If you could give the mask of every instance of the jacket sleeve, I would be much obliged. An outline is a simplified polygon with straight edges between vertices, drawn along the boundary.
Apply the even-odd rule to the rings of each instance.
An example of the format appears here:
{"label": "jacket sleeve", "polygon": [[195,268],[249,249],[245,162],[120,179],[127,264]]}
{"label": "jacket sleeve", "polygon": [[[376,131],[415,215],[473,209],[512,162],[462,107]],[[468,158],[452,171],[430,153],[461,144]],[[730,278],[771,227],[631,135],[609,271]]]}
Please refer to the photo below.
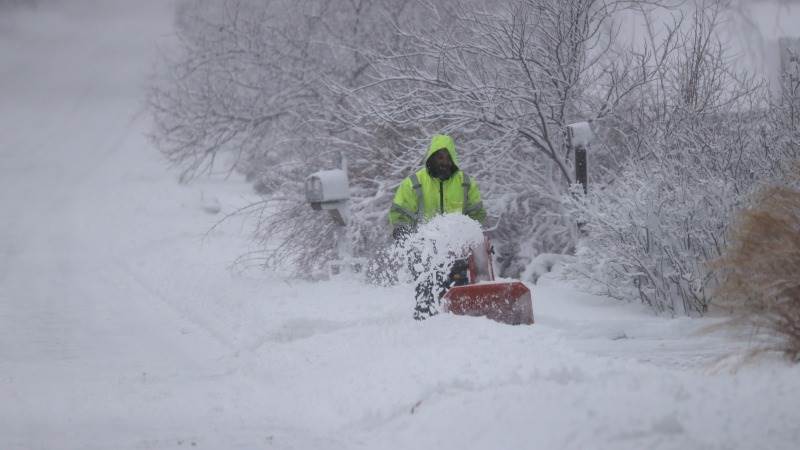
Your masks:
{"label": "jacket sleeve", "polygon": [[482,203],[481,196],[477,183],[474,179],[471,179],[467,199],[467,204],[464,208],[464,214],[481,223],[483,223],[487,215]]}
{"label": "jacket sleeve", "polygon": [[398,187],[394,197],[393,203],[389,212],[389,221],[393,228],[401,225],[412,226],[416,225],[417,215],[417,198],[412,186],[412,182],[409,178],[405,178]]}

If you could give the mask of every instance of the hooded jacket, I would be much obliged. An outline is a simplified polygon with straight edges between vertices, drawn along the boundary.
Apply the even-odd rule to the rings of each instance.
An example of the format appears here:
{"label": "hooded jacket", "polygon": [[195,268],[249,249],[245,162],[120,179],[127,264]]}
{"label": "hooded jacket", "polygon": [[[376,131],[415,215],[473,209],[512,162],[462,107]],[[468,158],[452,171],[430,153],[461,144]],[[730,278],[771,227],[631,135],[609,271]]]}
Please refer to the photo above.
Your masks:
{"label": "hooded jacket", "polygon": [[[435,135],[432,139],[429,147],[425,155],[423,167],[414,174],[402,181],[396,192],[393,203],[389,213],[389,220],[394,229],[399,226],[414,227],[418,224],[429,220],[438,214],[451,213],[462,213],[482,223],[486,216],[481,200],[481,196],[476,182],[458,168],[459,164],[453,139],[446,135]],[[454,173],[446,180],[441,180],[430,175],[426,167],[428,161],[434,153],[443,148],[446,149],[455,167]]]}

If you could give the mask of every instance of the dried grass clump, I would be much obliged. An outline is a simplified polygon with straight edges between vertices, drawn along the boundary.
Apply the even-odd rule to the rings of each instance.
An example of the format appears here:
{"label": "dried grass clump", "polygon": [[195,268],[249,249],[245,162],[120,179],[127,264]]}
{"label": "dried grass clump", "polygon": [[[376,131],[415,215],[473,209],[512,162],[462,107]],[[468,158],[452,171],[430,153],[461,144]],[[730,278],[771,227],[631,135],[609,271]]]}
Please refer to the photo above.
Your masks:
{"label": "dried grass clump", "polygon": [[765,188],[756,196],[753,207],[742,211],[732,230],[731,243],[726,253],[712,265],[723,275],[721,286],[717,291],[717,303],[732,308],[735,323],[749,323],[759,328],[771,331],[781,338],[780,350],[796,362],[800,357],[800,190],[782,186]]}

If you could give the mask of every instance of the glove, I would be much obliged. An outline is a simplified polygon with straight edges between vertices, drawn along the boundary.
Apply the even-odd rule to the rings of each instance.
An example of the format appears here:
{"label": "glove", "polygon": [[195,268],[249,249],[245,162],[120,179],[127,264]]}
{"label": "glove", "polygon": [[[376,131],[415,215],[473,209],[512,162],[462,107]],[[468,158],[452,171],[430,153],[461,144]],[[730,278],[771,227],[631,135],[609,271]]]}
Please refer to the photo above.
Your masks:
{"label": "glove", "polygon": [[394,227],[392,232],[392,236],[395,241],[401,241],[405,240],[407,236],[412,232],[409,227],[405,225],[398,225]]}

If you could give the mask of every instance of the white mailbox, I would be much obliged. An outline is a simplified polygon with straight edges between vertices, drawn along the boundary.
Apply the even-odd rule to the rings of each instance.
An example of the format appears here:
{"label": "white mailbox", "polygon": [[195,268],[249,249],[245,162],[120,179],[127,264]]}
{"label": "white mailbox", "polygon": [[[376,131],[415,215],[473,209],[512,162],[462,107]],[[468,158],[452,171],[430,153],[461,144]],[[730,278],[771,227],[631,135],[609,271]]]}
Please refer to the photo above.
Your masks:
{"label": "white mailbox", "polygon": [[335,169],[315,172],[307,177],[305,183],[305,191],[307,200],[314,209],[330,209],[336,207],[350,198],[348,178],[346,172],[341,169]]}
{"label": "white mailbox", "polygon": [[578,122],[568,125],[568,136],[570,145],[574,148],[577,147],[587,147],[594,138],[594,134],[588,122]]}
{"label": "white mailbox", "polygon": [[346,171],[343,169],[335,169],[315,172],[307,177],[305,183],[305,189],[306,199],[314,210],[328,210],[336,223],[342,226],[346,226],[349,219],[348,201],[350,197],[349,192],[349,183]]}

